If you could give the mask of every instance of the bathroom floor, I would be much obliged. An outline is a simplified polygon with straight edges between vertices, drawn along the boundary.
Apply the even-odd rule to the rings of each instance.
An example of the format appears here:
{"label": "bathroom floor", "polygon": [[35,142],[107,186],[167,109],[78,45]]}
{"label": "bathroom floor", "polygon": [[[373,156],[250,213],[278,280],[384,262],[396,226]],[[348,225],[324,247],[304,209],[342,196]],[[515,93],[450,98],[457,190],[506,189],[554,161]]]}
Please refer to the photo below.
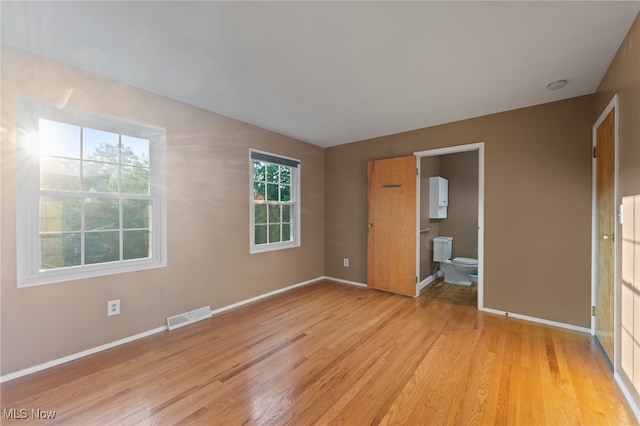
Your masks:
{"label": "bathroom floor", "polygon": [[474,282],[471,286],[464,286],[445,283],[442,278],[441,278],[426,286],[421,292],[420,296],[439,300],[458,305],[477,307],[477,283]]}

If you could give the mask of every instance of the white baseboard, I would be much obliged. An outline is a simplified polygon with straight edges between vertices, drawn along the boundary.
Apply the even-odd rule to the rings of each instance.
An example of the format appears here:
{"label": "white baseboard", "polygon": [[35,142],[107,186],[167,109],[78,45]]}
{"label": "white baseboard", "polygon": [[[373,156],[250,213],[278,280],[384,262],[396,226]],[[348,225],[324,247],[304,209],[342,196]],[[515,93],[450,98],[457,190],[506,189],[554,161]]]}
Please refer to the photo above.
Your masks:
{"label": "white baseboard", "polygon": [[[328,280],[329,280],[350,285],[361,287],[368,288],[368,284],[346,280],[326,276],[322,278]],[[432,275],[421,281],[418,285],[418,292],[432,282],[436,280],[437,276]]]}
{"label": "white baseboard", "polygon": [[90,355],[127,343],[149,336],[153,334],[167,330],[166,325],[131,336],[90,349],[73,354],[34,366],[12,373],[6,374],[0,377],[0,383],[8,381],[31,374],[71,361]]}
{"label": "white baseboard", "polygon": [[254,302],[277,294],[288,291],[295,288],[311,284],[320,281],[324,279],[324,277],[319,277],[314,279],[303,282],[279,289],[266,293],[229,305],[219,308],[212,310],[212,315],[219,313]]}
{"label": "white baseboard", "polygon": [[350,285],[361,287],[368,287],[368,285],[367,284],[351,281],[336,278],[332,277],[324,276],[321,278],[324,279]]}
{"label": "white baseboard", "polygon": [[493,309],[484,307],[486,308],[481,309],[482,311],[499,315],[504,316],[509,315],[507,316],[528,321],[552,326],[590,334],[591,330],[585,327],[580,327],[575,325],[557,322],[539,318],[508,312]]}
{"label": "white baseboard", "polygon": [[615,380],[622,392],[637,420],[640,422],[640,408],[638,405],[637,401],[635,401],[626,385],[620,376],[619,373],[615,372],[614,377]]}
{"label": "white baseboard", "polygon": [[[146,337],[153,334],[167,330],[167,325],[150,330],[93,348],[40,364],[15,372],[0,376],[0,383],[8,381],[31,374],[71,361],[90,355],[130,342]],[[280,293],[299,287],[317,282],[326,278],[321,277],[303,282],[270,292],[223,307],[211,311],[212,316],[219,313]]]}
{"label": "white baseboard", "polygon": [[430,275],[430,276],[421,281],[418,286],[418,292],[419,292],[425,287],[432,282],[436,280],[436,275]]}

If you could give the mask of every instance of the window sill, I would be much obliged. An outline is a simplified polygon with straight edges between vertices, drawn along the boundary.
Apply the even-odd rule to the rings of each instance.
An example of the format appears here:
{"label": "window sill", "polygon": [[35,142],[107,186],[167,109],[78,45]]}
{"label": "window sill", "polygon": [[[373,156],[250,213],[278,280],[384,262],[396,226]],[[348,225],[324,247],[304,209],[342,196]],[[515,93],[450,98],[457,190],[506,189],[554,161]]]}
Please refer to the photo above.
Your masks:
{"label": "window sill", "polygon": [[293,242],[281,243],[276,243],[260,245],[252,245],[250,249],[250,254],[254,254],[275,251],[287,249],[292,248],[300,247],[300,243],[297,241]]}
{"label": "window sill", "polygon": [[47,271],[41,271],[29,277],[18,277],[17,287],[20,288],[64,282],[110,275],[133,272],[151,269],[166,267],[167,262],[153,259],[144,259],[146,260],[128,261],[100,264],[90,267],[75,267],[63,268]]}

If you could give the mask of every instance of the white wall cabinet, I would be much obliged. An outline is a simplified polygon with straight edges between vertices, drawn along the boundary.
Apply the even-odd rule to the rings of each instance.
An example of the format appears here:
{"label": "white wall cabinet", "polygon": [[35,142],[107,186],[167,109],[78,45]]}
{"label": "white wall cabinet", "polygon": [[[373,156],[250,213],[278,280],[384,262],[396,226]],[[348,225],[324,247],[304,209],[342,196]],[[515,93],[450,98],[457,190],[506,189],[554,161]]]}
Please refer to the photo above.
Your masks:
{"label": "white wall cabinet", "polygon": [[447,217],[448,195],[448,180],[442,177],[436,176],[429,178],[429,217],[435,219],[442,219]]}

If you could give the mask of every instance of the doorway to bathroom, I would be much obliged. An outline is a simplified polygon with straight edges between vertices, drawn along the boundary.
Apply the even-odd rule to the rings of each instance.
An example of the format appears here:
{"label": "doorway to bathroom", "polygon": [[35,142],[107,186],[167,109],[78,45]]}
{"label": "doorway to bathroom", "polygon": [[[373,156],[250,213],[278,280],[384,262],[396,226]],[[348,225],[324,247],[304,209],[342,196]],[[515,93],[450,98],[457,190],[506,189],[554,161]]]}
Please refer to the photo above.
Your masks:
{"label": "doorway to bathroom", "polygon": [[[476,281],[477,285],[477,309],[483,310],[484,280],[484,234],[483,230],[484,216],[484,142],[479,142],[451,147],[415,152],[420,176],[416,193],[417,201],[416,271],[419,278],[418,291],[429,285],[440,286],[438,279],[438,265],[433,259],[433,238],[440,236],[453,236],[451,258],[469,258],[478,260]],[[439,203],[429,199],[437,179],[429,179],[437,176],[447,182],[447,197],[441,204],[446,207],[443,212],[441,207],[439,212],[428,204]],[[437,294],[438,290],[430,288],[429,293]]]}

